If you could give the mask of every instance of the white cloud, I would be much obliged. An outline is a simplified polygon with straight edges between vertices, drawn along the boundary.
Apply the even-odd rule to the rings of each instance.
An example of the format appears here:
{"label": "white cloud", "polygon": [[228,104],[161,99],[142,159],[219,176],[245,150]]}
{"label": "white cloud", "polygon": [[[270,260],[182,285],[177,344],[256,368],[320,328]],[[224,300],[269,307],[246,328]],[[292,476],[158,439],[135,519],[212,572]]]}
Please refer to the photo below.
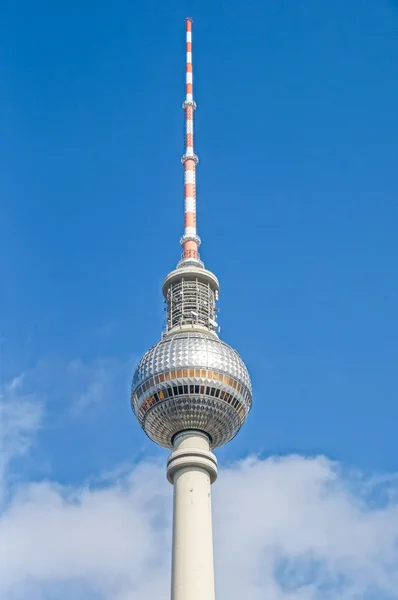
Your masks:
{"label": "white cloud", "polygon": [[44,483],[27,486],[14,499],[1,523],[0,546],[6,549],[4,560],[0,563],[1,598],[11,598],[11,592],[18,598],[26,598],[27,589],[71,581],[80,582],[110,598],[141,587],[153,567],[154,580],[150,582],[152,586],[157,578],[163,581],[166,576],[168,541],[165,535],[171,508],[167,485],[159,467],[150,465],[136,469],[126,477],[105,489],[78,489],[64,488],[53,483]]}
{"label": "white cloud", "polygon": [[116,394],[128,397],[128,393],[134,359],[130,356],[123,360],[110,357],[106,358],[99,358],[86,362],[77,357],[68,361],[46,360],[41,360],[32,368],[3,386],[3,391],[7,397],[14,395],[24,395],[30,400],[34,398],[39,398],[41,403],[50,405],[56,402],[60,411],[70,411],[75,417],[90,409],[98,410],[109,400],[113,400]]}
{"label": "white cloud", "polygon": [[[380,597],[398,597],[398,506],[388,502],[378,508],[370,507],[372,483],[342,473],[336,465],[321,457],[310,459],[292,456],[279,459],[251,459],[222,470],[213,490],[218,598],[257,600],[269,598],[276,600],[348,600],[367,597],[367,593],[377,591]],[[83,596],[110,600],[156,599],[169,598],[171,487],[166,481],[163,466],[145,463],[103,487],[66,488],[50,482],[27,485],[21,489],[1,519],[0,547],[7,549],[0,563],[0,595],[5,600],[16,600],[35,597],[41,600],[49,598],[51,593],[58,598],[70,597],[70,585],[78,586]],[[396,481],[386,479],[383,486],[396,485]]]}
{"label": "white cloud", "polygon": [[7,490],[5,485],[17,481],[20,475],[19,467],[22,463],[15,460],[26,457],[42,425],[44,414],[56,421],[60,432],[60,425],[72,417],[79,417],[83,421],[89,415],[97,418],[108,409],[110,402],[114,403],[115,399],[126,398],[125,404],[128,405],[128,382],[131,375],[130,358],[123,361],[112,358],[103,358],[87,362],[77,359],[67,361],[41,360],[32,368],[0,385],[0,507],[6,495],[10,493],[10,485]]}
{"label": "white cloud", "polygon": [[[366,479],[359,473],[346,472],[323,457],[290,457],[264,459],[252,458],[221,469],[219,479],[213,488],[217,598],[232,600],[366,600],[398,598],[398,477],[385,475]],[[77,486],[65,486],[53,481],[22,483],[10,489],[0,517],[0,596],[2,600],[70,600],[148,600],[169,598],[172,488],[165,480],[165,465],[143,462],[133,467],[117,469],[112,473]],[[45,364],[3,386],[1,404],[2,440],[0,462],[4,473],[15,457],[25,455],[42,423],[43,409],[35,394],[28,390],[40,390],[42,400],[50,396],[61,371],[64,385],[61,394],[82,409],[115,396],[115,382],[123,380],[124,367],[103,360],[86,366],[78,360],[52,370],[54,379],[48,380],[49,367]]]}
{"label": "white cloud", "polygon": [[0,503],[3,497],[8,467],[15,458],[22,456],[27,453],[37,432],[41,425],[43,414],[43,407],[33,394],[27,393],[24,389],[24,383],[25,375],[23,374],[0,387]]}
{"label": "white cloud", "polygon": [[131,378],[131,369],[125,364],[115,359],[109,358],[107,359],[98,359],[89,363],[85,363],[79,359],[72,360],[65,367],[65,379],[67,379],[70,396],[73,401],[71,405],[72,414],[77,415],[88,409],[97,408],[108,398],[112,398],[115,392],[116,387],[127,383],[127,377]]}
{"label": "white cloud", "polygon": [[257,460],[246,461],[225,471],[222,483],[215,492],[215,515],[216,533],[225,549],[218,548],[220,576],[231,584],[232,598],[298,598],[313,599],[362,597],[373,588],[398,597],[398,504],[388,504],[380,508],[371,508],[370,493],[373,488],[371,480],[364,482],[355,475],[343,475],[336,465],[321,457],[310,459],[292,456],[281,459]]}

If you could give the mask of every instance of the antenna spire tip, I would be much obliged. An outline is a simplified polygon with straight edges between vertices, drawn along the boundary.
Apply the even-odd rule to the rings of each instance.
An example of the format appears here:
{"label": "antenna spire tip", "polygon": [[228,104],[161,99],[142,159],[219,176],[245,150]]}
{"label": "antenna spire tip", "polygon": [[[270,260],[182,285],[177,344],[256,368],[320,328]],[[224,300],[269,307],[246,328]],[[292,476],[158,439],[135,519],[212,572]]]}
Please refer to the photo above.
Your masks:
{"label": "antenna spire tip", "polygon": [[193,18],[191,17],[186,17],[185,21],[187,22],[191,22],[191,23],[193,22]]}

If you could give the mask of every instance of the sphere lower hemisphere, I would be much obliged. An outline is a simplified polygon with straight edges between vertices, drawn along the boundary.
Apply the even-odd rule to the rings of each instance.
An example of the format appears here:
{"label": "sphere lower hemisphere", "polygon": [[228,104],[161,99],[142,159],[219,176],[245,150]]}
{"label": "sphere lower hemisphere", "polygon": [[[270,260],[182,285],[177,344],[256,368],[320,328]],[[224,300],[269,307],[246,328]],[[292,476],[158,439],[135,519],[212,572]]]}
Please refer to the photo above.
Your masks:
{"label": "sphere lower hemisphere", "polygon": [[211,334],[195,332],[182,332],[167,335],[147,352],[139,362],[133,378],[131,400],[133,409],[142,427],[149,437],[160,445],[169,448],[173,448],[173,437],[182,430],[195,429],[203,431],[209,435],[212,449],[228,442],[236,435],[246,418],[251,406],[252,398],[250,376],[239,354],[227,344]]}

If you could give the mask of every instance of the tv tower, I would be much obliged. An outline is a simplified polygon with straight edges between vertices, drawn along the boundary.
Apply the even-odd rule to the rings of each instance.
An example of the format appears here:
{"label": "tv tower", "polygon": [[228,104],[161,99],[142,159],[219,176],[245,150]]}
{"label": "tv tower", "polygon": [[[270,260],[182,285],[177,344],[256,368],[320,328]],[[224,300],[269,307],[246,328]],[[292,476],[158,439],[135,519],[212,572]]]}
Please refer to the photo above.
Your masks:
{"label": "tv tower", "polygon": [[195,176],[198,159],[194,152],[194,112],[196,108],[193,95],[192,52],[192,18],[186,18],[186,95],[183,107],[185,114],[185,153],[181,159],[184,167],[184,233],[181,239],[182,256],[175,270],[168,274],[162,284],[167,313],[165,330],[160,341],[144,354],[137,367],[133,377],[131,399],[133,411],[146,434],[159,445],[172,450],[167,462],[167,478],[174,487],[171,600],[215,600],[211,505],[211,485],[217,479],[217,460],[211,450],[229,442],[239,431],[247,416],[253,400],[249,374],[238,352],[219,339],[216,316],[219,285],[216,275],[205,268],[198,251],[201,242],[196,229],[196,197]]}

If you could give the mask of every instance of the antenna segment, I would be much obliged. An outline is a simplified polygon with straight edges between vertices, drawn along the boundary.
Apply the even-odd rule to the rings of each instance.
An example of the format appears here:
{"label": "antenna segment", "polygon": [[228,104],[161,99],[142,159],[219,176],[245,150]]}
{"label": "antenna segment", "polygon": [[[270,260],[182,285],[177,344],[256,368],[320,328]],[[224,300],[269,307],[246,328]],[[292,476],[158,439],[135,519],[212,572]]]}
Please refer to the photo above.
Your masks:
{"label": "antenna segment", "polygon": [[198,162],[198,158],[194,152],[194,112],[196,105],[193,99],[193,80],[192,57],[192,19],[187,17],[186,22],[186,96],[183,106],[185,113],[185,152],[181,160],[184,166],[184,234],[180,241],[183,248],[182,262],[187,261],[196,261],[200,262],[198,249],[201,242],[196,230],[196,166]]}

